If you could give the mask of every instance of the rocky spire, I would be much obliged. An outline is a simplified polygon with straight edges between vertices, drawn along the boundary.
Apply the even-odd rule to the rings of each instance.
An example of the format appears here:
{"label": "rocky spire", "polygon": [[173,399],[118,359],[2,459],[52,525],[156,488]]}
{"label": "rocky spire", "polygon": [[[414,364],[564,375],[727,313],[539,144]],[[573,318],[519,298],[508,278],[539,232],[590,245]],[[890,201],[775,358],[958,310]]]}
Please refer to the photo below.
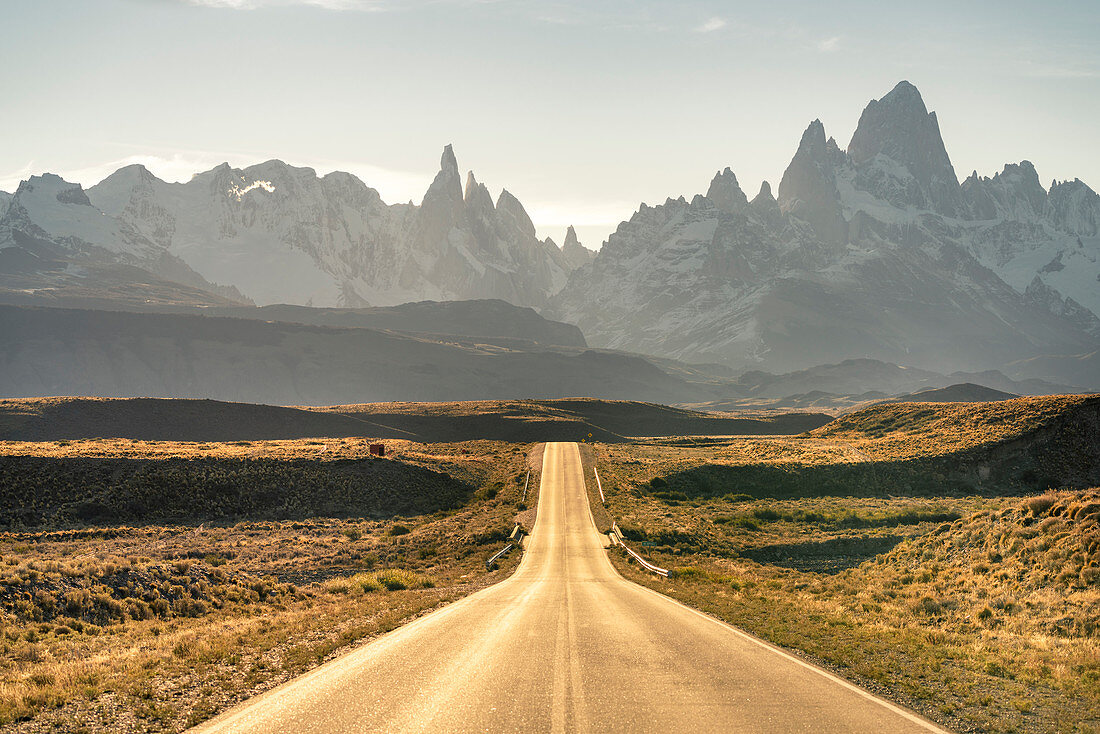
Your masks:
{"label": "rocky spire", "polygon": [[465,205],[463,197],[461,178],[452,146],[448,144],[444,149],[441,159],[441,168],[425,194],[419,212],[417,231],[413,243],[414,249],[429,252],[437,251],[440,243],[446,241],[447,234],[451,228],[462,223],[465,216]]}
{"label": "rocky spire", "polygon": [[473,171],[470,171],[467,177],[464,201],[469,210],[491,214],[494,210],[494,204],[486,186],[477,182]]}
{"label": "rocky spire", "polygon": [[424,197],[426,203],[429,198],[438,199],[442,198],[451,202],[463,200],[461,178],[453,148],[449,143],[444,149],[441,159],[440,169]]}
{"label": "rocky spire", "polygon": [[520,201],[505,188],[497,199],[496,206],[500,223],[506,227],[518,229],[522,234],[535,238],[535,227]]}
{"label": "rocky spire", "polygon": [[960,201],[958,180],[944,145],[935,113],[928,111],[917,88],[907,81],[903,81],[880,100],[872,100],[864,110],[848,147],[848,155],[857,170],[875,168],[866,178],[882,179],[886,176],[898,177],[888,168],[876,163],[878,157],[883,156],[905,167],[915,180],[916,187],[909,186],[907,181],[896,180],[887,184],[880,181],[869,186],[869,190],[896,205],[926,207],[950,216],[957,215]]}
{"label": "rocky spire", "polygon": [[751,203],[754,206],[777,204],[776,200],[772,193],[771,187],[768,181],[764,180],[761,184],[760,189],[756,197],[755,196]]}
{"label": "rocky spire", "polygon": [[580,244],[573,226],[569,225],[567,229],[563,247],[570,246],[579,246]]}
{"label": "rocky spire", "polygon": [[567,229],[564,243],[561,249],[564,259],[569,270],[573,270],[582,266],[594,259],[595,253],[587,249],[580,243],[573,226],[571,224]]}
{"label": "rocky spire", "polygon": [[839,245],[847,242],[847,225],[842,216],[839,195],[836,187],[834,169],[840,152],[827,144],[824,128],[820,120],[814,120],[805,130],[797,150],[780,183],[778,205],[781,210],[809,224],[822,241],[832,244]]}
{"label": "rocky spire", "polygon": [[761,184],[759,192],[750,202],[749,207],[769,225],[776,226],[783,215],[780,210],[777,202],[773,195],[769,182],[765,180]]}
{"label": "rocky spire", "polygon": [[714,206],[723,211],[732,212],[744,208],[747,204],[747,197],[740,188],[735,175],[727,166],[725,169],[717,173],[710,184],[706,197]]}

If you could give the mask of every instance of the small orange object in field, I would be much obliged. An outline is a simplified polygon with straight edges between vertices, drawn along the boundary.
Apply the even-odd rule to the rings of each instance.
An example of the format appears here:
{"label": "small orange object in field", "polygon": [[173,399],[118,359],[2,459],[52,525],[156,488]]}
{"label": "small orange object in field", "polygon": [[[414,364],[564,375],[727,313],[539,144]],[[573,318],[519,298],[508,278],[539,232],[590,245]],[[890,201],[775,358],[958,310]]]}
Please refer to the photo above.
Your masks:
{"label": "small orange object in field", "polygon": [[385,457],[385,445],[382,443],[373,443],[369,445],[369,454],[374,456]]}

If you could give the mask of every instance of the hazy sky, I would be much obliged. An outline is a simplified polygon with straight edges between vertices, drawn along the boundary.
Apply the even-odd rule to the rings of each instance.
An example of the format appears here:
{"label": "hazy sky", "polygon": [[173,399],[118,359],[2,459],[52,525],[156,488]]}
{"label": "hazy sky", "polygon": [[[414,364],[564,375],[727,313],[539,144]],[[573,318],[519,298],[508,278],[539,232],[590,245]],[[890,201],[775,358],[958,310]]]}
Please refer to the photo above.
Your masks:
{"label": "hazy sky", "polygon": [[716,169],[730,165],[751,198],[764,178],[776,187],[807,123],[817,117],[844,148],[867,101],[884,95],[902,78],[915,83],[937,116],[959,178],[975,170],[990,176],[1009,161],[1032,160],[1044,182],[1077,177],[1100,188],[1100,4],[1094,0],[1062,2],[795,2],[575,0],[32,0],[3,0],[4,39],[0,46],[0,190],[11,191],[30,173],[55,172],[88,186],[126,162],[142,162],[164,179],[183,180],[222,161],[242,165],[274,158],[324,171],[348,169],[379,190],[386,201],[418,200],[437,169],[442,146],[453,142],[462,171],[471,169],[495,193],[505,186],[525,203],[541,233],[561,241],[563,227],[573,221],[586,245],[594,247],[641,203],[704,192]]}

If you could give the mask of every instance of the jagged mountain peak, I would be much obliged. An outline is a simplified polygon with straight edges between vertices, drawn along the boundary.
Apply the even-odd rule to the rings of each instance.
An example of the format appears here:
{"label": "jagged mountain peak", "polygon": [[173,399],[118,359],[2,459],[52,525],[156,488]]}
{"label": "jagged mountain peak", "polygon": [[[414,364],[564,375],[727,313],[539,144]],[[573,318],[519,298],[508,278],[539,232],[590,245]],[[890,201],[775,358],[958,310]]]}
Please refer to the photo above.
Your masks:
{"label": "jagged mountain peak", "polygon": [[936,118],[929,113],[918,90],[907,81],[902,81],[889,93],[879,100],[871,100],[862,113],[848,148],[848,153],[855,165],[860,166],[872,160],[876,155],[884,154],[903,164],[909,163],[920,155],[926,153],[926,147],[943,149]]}
{"label": "jagged mountain peak", "polygon": [[820,120],[815,119],[804,132],[797,150],[780,181],[778,203],[780,210],[809,224],[822,242],[836,246],[847,244],[848,228],[842,214],[840,199],[835,180],[835,168],[842,160],[844,154],[826,140],[824,127]]}
{"label": "jagged mountain peak", "polygon": [[981,220],[1004,218],[1020,220],[1037,220],[1043,216],[1047,206],[1048,195],[1041,183],[1036,170],[1030,161],[1024,160],[1019,163],[1006,163],[1002,171],[989,178],[978,176],[976,172],[969,176],[960,188],[969,210],[970,215]]}
{"label": "jagged mountain peak", "polygon": [[1035,214],[1041,214],[1046,200],[1047,193],[1041,183],[1037,172],[1032,163],[1026,159],[1017,164],[1006,164],[1001,172],[995,175],[993,180],[1007,186],[1011,186],[1019,196],[1027,198]]}
{"label": "jagged mountain peak", "polygon": [[820,119],[815,119],[809,123],[801,138],[797,153],[802,153],[804,152],[814,158],[821,158],[824,154],[826,143],[825,129],[823,124]]}
{"label": "jagged mountain peak", "polygon": [[880,100],[872,100],[863,111],[847,150],[851,162],[861,174],[861,187],[895,206],[914,206],[953,216],[959,212],[959,183],[944,144],[935,113],[928,112],[922,97],[914,85],[904,80]]}
{"label": "jagged mountain peak", "polygon": [[461,204],[463,200],[462,183],[457,161],[451,144],[447,144],[441,157],[440,169],[425,195],[423,201],[423,208],[432,209],[438,204],[453,209]]}
{"label": "jagged mountain peak", "polygon": [[782,215],[777,201],[773,195],[769,182],[765,180],[761,184],[758,194],[752,200],[749,205],[757,214],[763,217],[766,222],[773,225],[778,225]]}
{"label": "jagged mountain peak", "polygon": [[495,209],[492,198],[486,186],[476,180],[475,173],[471,170],[468,173],[466,182],[464,200],[467,207],[471,212],[481,213],[488,217]]}
{"label": "jagged mountain peak", "polygon": [[747,205],[747,198],[739,185],[736,177],[730,168],[726,167],[725,169],[716,173],[710,184],[706,197],[713,205],[724,211],[735,211]]}
{"label": "jagged mountain peak", "polygon": [[452,144],[447,144],[444,148],[441,158],[440,166],[441,172],[458,177],[459,175],[459,170],[456,157],[454,153]]}
{"label": "jagged mountain peak", "polygon": [[32,175],[26,180],[21,182],[12,198],[14,202],[24,203],[32,197],[37,200],[45,198],[54,198],[62,204],[92,206],[81,184],[67,181],[57,174],[47,172],[40,175]]}
{"label": "jagged mountain peak", "polygon": [[758,193],[752,201],[753,205],[759,201],[764,202],[768,201],[775,202],[775,201],[770,184],[767,180],[763,180]]}
{"label": "jagged mountain peak", "polygon": [[525,235],[535,237],[535,228],[533,223],[522,204],[517,198],[506,189],[502,189],[496,204],[496,209],[505,221],[510,220],[512,225]]}
{"label": "jagged mountain peak", "polygon": [[568,268],[572,271],[592,261],[595,257],[596,253],[583,246],[579,241],[573,226],[569,225],[566,231],[564,242],[561,249],[562,254]]}

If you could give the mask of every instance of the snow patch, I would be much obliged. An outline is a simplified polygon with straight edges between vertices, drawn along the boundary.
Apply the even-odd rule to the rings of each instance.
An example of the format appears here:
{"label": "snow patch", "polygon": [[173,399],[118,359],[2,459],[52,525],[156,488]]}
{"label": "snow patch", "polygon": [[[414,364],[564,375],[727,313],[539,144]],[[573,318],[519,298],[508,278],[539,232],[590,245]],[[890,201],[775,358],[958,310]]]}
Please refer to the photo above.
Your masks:
{"label": "snow patch", "polygon": [[240,187],[236,182],[232,183],[228,191],[228,195],[235,198],[239,202],[251,191],[258,189],[271,193],[275,192],[275,186],[269,181],[261,180],[257,180],[244,187]]}

